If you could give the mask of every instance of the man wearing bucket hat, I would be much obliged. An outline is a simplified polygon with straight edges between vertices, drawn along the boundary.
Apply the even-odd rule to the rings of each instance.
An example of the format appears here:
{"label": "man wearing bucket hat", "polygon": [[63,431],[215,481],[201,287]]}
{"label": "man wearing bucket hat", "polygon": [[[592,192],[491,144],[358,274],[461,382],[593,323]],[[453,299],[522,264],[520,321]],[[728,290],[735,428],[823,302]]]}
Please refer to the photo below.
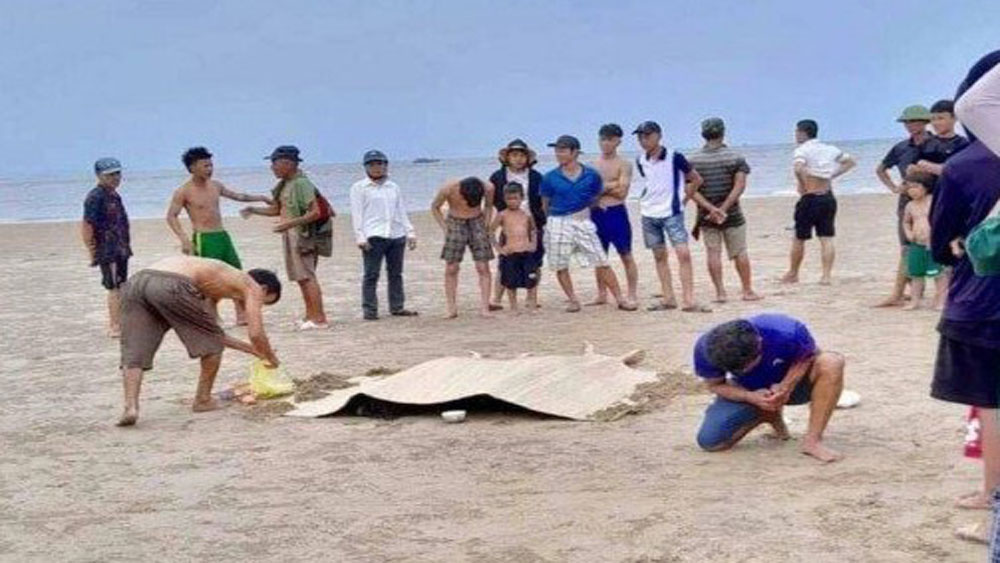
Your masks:
{"label": "man wearing bucket hat", "polygon": [[[301,331],[330,328],[323,306],[322,292],[317,277],[318,251],[307,246],[305,240],[310,225],[320,219],[322,213],[317,188],[299,168],[302,159],[298,148],[290,144],[276,147],[265,159],[270,160],[272,172],[279,181],[272,191],[272,204],[266,207],[246,207],[241,212],[241,216],[260,215],[281,218],[272,230],[282,235],[285,262],[288,278],[299,284],[305,306],[305,317],[296,327]],[[328,220],[322,229],[333,228]]]}
{"label": "man wearing bucket hat", "polygon": [[[892,294],[877,306],[886,307],[901,306],[904,302],[904,294],[908,281],[905,266],[907,242],[902,226],[903,214],[906,206],[910,200],[903,185],[903,181],[910,166],[924,160],[935,162],[943,162],[940,144],[927,129],[932,117],[931,111],[921,105],[912,105],[905,108],[896,121],[903,124],[909,137],[899,142],[891,148],[876,168],[876,174],[879,179],[891,192],[899,195],[897,209],[897,234],[900,245],[900,257],[898,262],[896,280]],[[888,171],[894,167],[898,170],[899,182],[895,181]]]}
{"label": "man wearing bucket hat", "polygon": [[123,202],[117,191],[121,183],[122,164],[116,159],[108,157],[97,160],[94,165],[94,171],[97,178],[97,186],[90,191],[85,199],[81,233],[84,244],[87,249],[91,266],[100,268],[103,287],[108,291],[107,302],[109,317],[108,337],[117,338],[121,335],[120,314],[120,288],[128,276],[128,261],[132,253],[130,245],[130,225]]}
{"label": "man wearing bucket hat", "polygon": [[[499,150],[498,158],[502,166],[491,175],[489,179],[494,188],[495,197],[494,202],[497,212],[503,211],[507,206],[502,195],[504,188],[508,183],[515,182],[525,187],[527,197],[525,201],[537,227],[536,239],[537,243],[534,257],[538,269],[536,273],[540,275],[544,252],[544,247],[541,243],[546,218],[539,189],[542,182],[542,175],[532,167],[537,161],[537,154],[521,139],[517,138],[511,141],[504,147]],[[493,297],[490,304],[490,310],[500,310],[503,291],[499,275],[495,280]],[[532,308],[538,307],[538,284],[527,290],[527,307]],[[506,257],[501,254],[498,259],[498,270],[501,270]]]}
{"label": "man wearing bucket hat", "polygon": [[[982,433],[984,482],[982,490],[972,498],[964,498],[959,502],[964,506],[975,504],[985,508],[1000,484],[1000,425],[997,418],[1000,405],[1000,277],[1000,217],[1000,157],[979,139],[947,160],[939,180],[931,213],[931,248],[934,260],[954,268],[944,311],[937,328],[940,336],[930,396],[941,400],[979,407]],[[985,57],[975,65],[959,89],[956,105],[962,118],[966,91],[981,86],[977,83],[990,69],[1000,68],[1000,52]],[[988,517],[957,531],[959,537],[985,542],[989,527]],[[1000,87],[993,95],[1000,97]]]}
{"label": "man wearing bucket hat", "polygon": [[352,185],[350,191],[352,224],[356,243],[363,253],[364,271],[362,299],[364,319],[369,320],[378,320],[377,284],[383,260],[385,261],[388,280],[389,310],[392,316],[416,316],[417,312],[404,309],[403,267],[404,255],[407,248],[415,249],[417,241],[414,228],[408,216],[399,186],[388,177],[388,160],[385,154],[378,150],[369,150],[362,156],[366,177]]}

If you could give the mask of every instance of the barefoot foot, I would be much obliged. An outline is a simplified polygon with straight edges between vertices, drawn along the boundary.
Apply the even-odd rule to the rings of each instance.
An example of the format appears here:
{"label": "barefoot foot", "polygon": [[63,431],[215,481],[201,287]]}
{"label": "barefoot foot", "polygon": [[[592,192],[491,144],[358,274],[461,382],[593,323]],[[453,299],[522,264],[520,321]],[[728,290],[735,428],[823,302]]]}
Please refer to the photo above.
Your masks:
{"label": "barefoot foot", "polygon": [[213,399],[210,399],[206,401],[195,401],[192,406],[192,412],[207,412],[219,409],[220,407],[220,403]]}
{"label": "barefoot foot", "polygon": [[811,456],[820,461],[825,463],[829,463],[837,461],[843,458],[843,455],[838,452],[823,445],[821,441],[808,438],[804,438],[802,442],[801,451],[803,454]]}
{"label": "barefoot foot", "polygon": [[116,425],[120,427],[127,427],[135,425],[137,421],[138,417],[138,413],[136,409],[125,409],[119,420]]}
{"label": "barefoot foot", "polygon": [[955,505],[958,508],[968,510],[990,510],[991,508],[990,496],[983,492],[974,492],[963,496],[956,500]]}
{"label": "barefoot foot", "polygon": [[798,275],[790,273],[786,273],[781,279],[780,277],[780,282],[784,284],[795,284],[799,282]]}
{"label": "barefoot foot", "polygon": [[744,292],[742,297],[743,301],[747,301],[749,302],[762,300],[764,297],[751,290],[750,291]]}

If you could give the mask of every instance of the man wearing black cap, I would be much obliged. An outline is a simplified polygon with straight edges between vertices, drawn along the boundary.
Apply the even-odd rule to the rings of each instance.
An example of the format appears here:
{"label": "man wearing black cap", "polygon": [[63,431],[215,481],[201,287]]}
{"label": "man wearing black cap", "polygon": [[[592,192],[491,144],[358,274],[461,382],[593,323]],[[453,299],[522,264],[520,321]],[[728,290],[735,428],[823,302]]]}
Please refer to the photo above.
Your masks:
{"label": "man wearing black cap", "polygon": [[[544,247],[541,242],[546,219],[539,190],[542,180],[542,175],[532,168],[537,160],[535,152],[522,139],[514,139],[499,151],[498,157],[502,166],[491,175],[489,179],[494,188],[494,204],[498,213],[506,208],[506,203],[500,195],[508,183],[515,182],[525,187],[527,194],[526,202],[537,229],[535,259],[540,274],[544,253]],[[491,310],[502,310],[501,300],[504,289],[500,283],[500,276],[497,276],[492,300],[489,306]],[[538,284],[527,290],[527,307],[532,308],[538,307]],[[506,256],[500,255],[498,259],[498,270],[501,270]]]}
{"label": "man wearing black cap", "polygon": [[417,240],[414,229],[407,214],[399,186],[387,177],[388,159],[380,150],[370,150],[364,154],[363,161],[366,177],[352,185],[350,192],[351,204],[351,217],[356,243],[363,253],[364,267],[363,292],[363,315],[366,320],[378,320],[377,285],[383,259],[386,263],[390,315],[396,316],[416,316],[417,312],[404,309],[403,265],[406,248],[415,249]]}
{"label": "man wearing black cap", "polygon": [[245,218],[252,214],[281,218],[274,228],[274,232],[282,234],[286,267],[288,278],[299,283],[306,309],[305,318],[298,326],[298,330],[303,331],[329,328],[323,305],[322,294],[316,272],[319,253],[316,248],[311,248],[309,242],[313,230],[329,233],[332,228],[332,221],[327,221],[322,225],[314,225],[321,217],[317,188],[298,167],[301,160],[298,147],[287,145],[276,147],[268,158],[271,162],[272,172],[279,181],[272,191],[273,204],[266,207],[245,207],[240,214]]}
{"label": "man wearing black cap", "polygon": [[604,284],[622,310],[634,311],[637,306],[623,299],[617,279],[610,267],[593,222],[590,217],[590,209],[597,201],[603,190],[603,183],[597,171],[578,162],[580,147],[579,141],[573,136],[564,135],[548,145],[554,148],[559,166],[544,175],[540,191],[548,217],[545,233],[545,244],[548,254],[550,267],[557,272],[557,278],[570,303],[566,312],[580,312],[581,306],[574,290],[568,268],[574,254],[583,267],[594,267],[600,283]]}
{"label": "man wearing black cap", "polygon": [[682,310],[686,312],[710,312],[708,308],[695,302],[694,292],[693,269],[683,211],[686,194],[698,190],[702,184],[702,179],[698,172],[692,168],[683,154],[668,149],[661,144],[662,130],[656,122],[647,121],[640,124],[633,132],[637,136],[642,152],[636,159],[636,167],[642,187],[640,198],[644,243],[653,253],[662,293],[661,301],[649,307],[651,311],[676,309],[677,305],[669,266],[667,241],[673,248],[678,260],[682,291]]}

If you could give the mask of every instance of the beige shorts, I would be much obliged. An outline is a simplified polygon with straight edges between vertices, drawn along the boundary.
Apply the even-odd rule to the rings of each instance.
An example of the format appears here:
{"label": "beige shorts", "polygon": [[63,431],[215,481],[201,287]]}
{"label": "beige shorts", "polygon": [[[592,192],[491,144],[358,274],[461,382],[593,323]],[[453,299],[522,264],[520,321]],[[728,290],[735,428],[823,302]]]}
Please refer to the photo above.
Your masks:
{"label": "beige shorts", "polygon": [[284,258],[286,266],[286,270],[289,280],[299,282],[297,281],[316,280],[316,269],[318,261],[318,255],[314,252],[302,252],[299,247],[299,234],[297,230],[293,228],[283,232],[283,242]]}
{"label": "beige shorts", "polygon": [[221,353],[224,347],[224,333],[218,323],[214,308],[189,277],[174,273],[151,270],[143,270],[134,275],[122,288],[122,310],[121,367],[148,370],[153,367],[153,359],[166,332],[173,329],[181,340],[191,358],[203,357]]}
{"label": "beige shorts", "polygon": [[737,227],[722,229],[713,228],[702,225],[701,230],[706,248],[715,250],[720,249],[724,243],[726,248],[727,254],[730,260],[736,259],[747,252],[746,227],[746,223]]}

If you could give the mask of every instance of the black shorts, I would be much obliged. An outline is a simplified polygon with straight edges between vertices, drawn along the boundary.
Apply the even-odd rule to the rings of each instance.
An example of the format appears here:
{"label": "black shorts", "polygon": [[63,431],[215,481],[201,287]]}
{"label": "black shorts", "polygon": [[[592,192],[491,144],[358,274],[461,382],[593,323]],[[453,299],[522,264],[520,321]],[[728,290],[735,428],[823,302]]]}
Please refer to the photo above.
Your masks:
{"label": "black shorts", "polygon": [[1000,404],[1000,349],[982,347],[952,339],[942,335],[940,338],[930,396],[940,400],[985,408],[996,409]]}
{"label": "black shorts", "polygon": [[523,288],[530,289],[537,285],[538,277],[538,265],[534,252],[523,252],[502,256],[499,264],[501,285],[506,288],[511,289]]}
{"label": "black shorts", "polygon": [[102,286],[109,290],[114,290],[119,288],[124,284],[128,277],[128,258],[119,258],[110,262],[99,264],[102,277]]}
{"label": "black shorts", "polygon": [[832,193],[828,192],[824,194],[807,194],[802,196],[796,204],[794,216],[796,239],[801,240],[810,240],[814,229],[818,237],[835,237],[835,220],[837,209],[837,202]]}

